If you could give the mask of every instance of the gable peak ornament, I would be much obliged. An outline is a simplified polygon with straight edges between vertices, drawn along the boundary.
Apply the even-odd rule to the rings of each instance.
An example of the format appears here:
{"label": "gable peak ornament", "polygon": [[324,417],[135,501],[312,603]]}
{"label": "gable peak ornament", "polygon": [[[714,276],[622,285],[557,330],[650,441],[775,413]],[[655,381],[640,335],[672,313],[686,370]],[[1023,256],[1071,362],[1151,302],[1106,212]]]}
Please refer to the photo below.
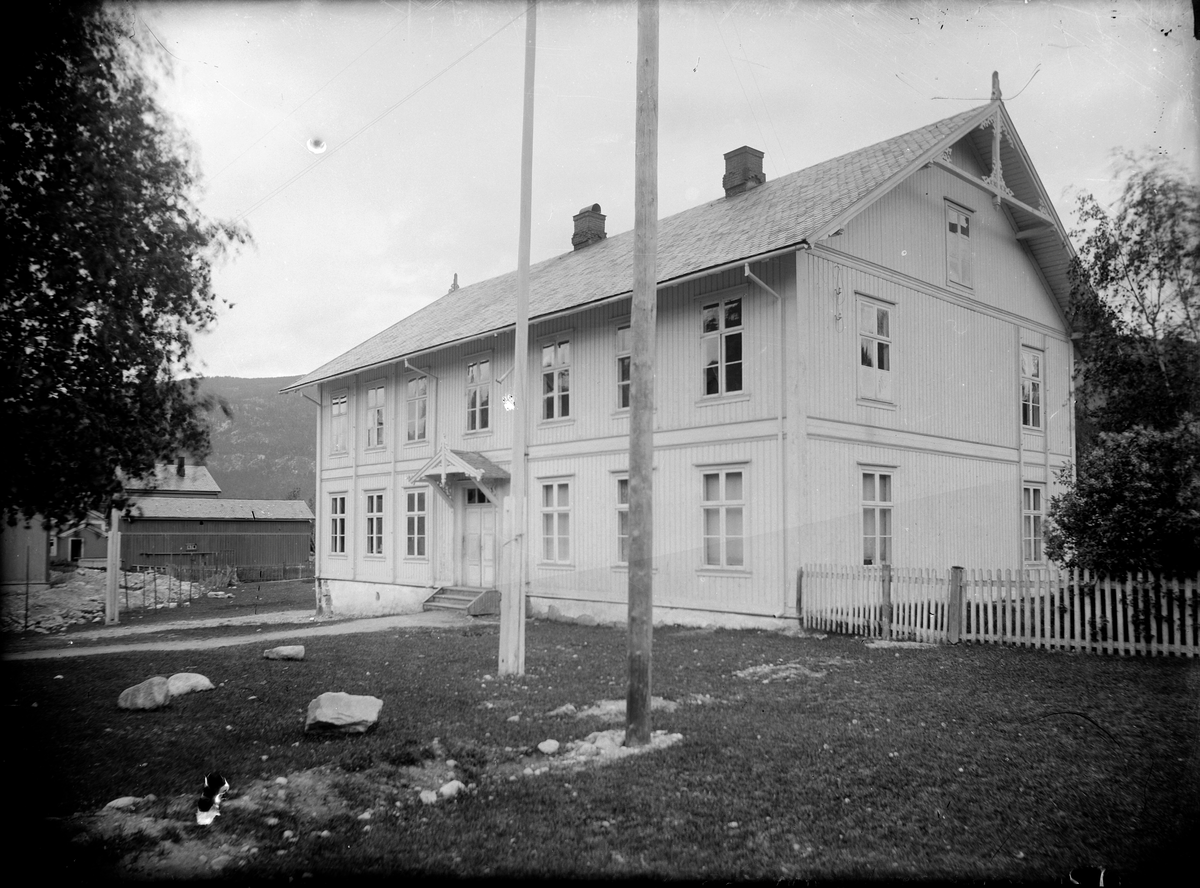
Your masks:
{"label": "gable peak ornament", "polygon": [[992,76],[991,101],[999,101],[1002,99],[1002,95],[999,82],[999,76],[997,71],[993,71]]}

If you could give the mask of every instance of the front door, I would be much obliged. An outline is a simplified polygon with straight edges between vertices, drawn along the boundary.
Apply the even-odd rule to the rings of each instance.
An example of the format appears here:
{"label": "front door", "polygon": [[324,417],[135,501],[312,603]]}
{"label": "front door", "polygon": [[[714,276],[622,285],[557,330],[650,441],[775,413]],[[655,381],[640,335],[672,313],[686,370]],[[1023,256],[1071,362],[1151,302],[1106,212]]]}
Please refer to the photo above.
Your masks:
{"label": "front door", "polygon": [[495,585],[495,538],[496,512],[494,504],[478,488],[467,488],[465,499],[462,542],[462,583],[467,586],[492,589]]}

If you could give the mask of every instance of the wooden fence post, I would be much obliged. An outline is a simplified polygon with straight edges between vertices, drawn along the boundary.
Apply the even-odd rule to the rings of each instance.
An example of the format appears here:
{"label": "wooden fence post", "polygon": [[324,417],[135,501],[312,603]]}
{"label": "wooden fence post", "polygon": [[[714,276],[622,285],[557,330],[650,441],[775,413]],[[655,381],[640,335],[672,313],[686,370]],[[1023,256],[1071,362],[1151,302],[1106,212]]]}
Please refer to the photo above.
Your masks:
{"label": "wooden fence post", "polygon": [[884,563],[881,571],[882,591],[882,606],[883,638],[889,641],[892,637],[892,603],[891,599],[892,589],[892,568],[890,564]]}
{"label": "wooden fence post", "polygon": [[804,612],[802,607],[803,595],[803,567],[797,569],[796,578],[796,588],[795,592],[796,596],[795,602],[799,626],[804,627],[806,624]]}
{"label": "wooden fence post", "polygon": [[961,640],[963,588],[963,566],[952,566],[950,570],[949,595],[947,614],[947,623],[948,643],[957,645]]}

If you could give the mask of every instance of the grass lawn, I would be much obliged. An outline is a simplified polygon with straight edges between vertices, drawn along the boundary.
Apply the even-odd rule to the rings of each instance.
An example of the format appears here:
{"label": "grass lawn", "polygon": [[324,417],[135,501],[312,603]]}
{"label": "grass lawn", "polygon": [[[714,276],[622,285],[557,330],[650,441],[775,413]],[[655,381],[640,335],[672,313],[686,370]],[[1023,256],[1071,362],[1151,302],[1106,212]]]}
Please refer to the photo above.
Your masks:
{"label": "grass lawn", "polygon": [[[675,746],[584,771],[508,777],[544,759],[532,749],[548,737],[565,743],[614,724],[546,714],[568,701],[578,707],[625,695],[625,631],[537,621],[527,627],[526,677],[495,680],[498,639],[494,623],[455,632],[394,632],[306,639],[303,662],[263,661],[260,646],[3,663],[10,702],[5,768],[18,779],[21,816],[41,838],[58,835],[42,819],[97,809],[116,797],[154,794],[163,800],[197,793],[205,770],[220,769],[232,783],[231,800],[256,781],[288,776],[294,788],[311,769],[321,769],[351,812],[290,810],[284,798],[271,810],[230,809],[211,827],[199,827],[183,807],[168,840],[184,843],[197,836],[260,852],[235,856],[237,878],[393,873],[610,877],[634,874],[692,878],[832,878],[1059,879],[1074,867],[1091,865],[1144,874],[1161,865],[1182,865],[1184,842],[1199,832],[1200,663],[1167,659],[1135,660],[973,646],[874,650],[852,637],[794,638],[770,632],[657,629],[654,650],[654,694],[681,702],[674,712],[655,712],[653,727],[683,734]],[[380,696],[385,702],[379,727],[368,735],[327,740],[302,736],[307,701],[328,689]],[[115,708],[120,690],[149,676],[197,670],[223,686],[177,699],[163,711],[132,713]],[[445,769],[444,758],[456,759],[460,778],[477,786],[459,799],[424,807],[403,765]],[[41,859],[75,874],[104,875],[132,843],[70,844]],[[738,671],[771,664],[794,667],[739,676]]]}

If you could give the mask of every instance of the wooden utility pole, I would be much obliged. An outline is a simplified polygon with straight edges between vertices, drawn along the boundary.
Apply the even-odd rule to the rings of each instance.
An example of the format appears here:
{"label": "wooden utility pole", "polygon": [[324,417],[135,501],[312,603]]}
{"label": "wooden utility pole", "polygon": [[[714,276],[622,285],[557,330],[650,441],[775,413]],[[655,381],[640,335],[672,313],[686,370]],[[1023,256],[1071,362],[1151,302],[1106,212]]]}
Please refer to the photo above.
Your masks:
{"label": "wooden utility pole", "polygon": [[531,3],[527,13],[525,67],[517,298],[513,377],[513,423],[510,491],[511,505],[509,527],[508,588],[502,591],[498,672],[502,675],[520,675],[524,673],[525,633],[525,609],[527,447],[526,443],[530,404],[523,401],[528,389],[529,268],[530,264],[533,125],[536,24],[537,3]]}
{"label": "wooden utility pole", "polygon": [[630,542],[628,585],[629,679],[627,702],[626,746],[640,746],[650,742],[653,589],[652,584],[653,546],[653,442],[657,221],[657,161],[659,15],[658,0],[638,0],[636,139],[635,143],[635,194],[634,271],[631,318],[631,382],[629,484]]}
{"label": "wooden utility pole", "polygon": [[110,518],[110,529],[107,544],[106,577],[106,613],[105,622],[107,626],[119,623],[118,594],[118,576],[120,569],[120,509],[112,508]]}

